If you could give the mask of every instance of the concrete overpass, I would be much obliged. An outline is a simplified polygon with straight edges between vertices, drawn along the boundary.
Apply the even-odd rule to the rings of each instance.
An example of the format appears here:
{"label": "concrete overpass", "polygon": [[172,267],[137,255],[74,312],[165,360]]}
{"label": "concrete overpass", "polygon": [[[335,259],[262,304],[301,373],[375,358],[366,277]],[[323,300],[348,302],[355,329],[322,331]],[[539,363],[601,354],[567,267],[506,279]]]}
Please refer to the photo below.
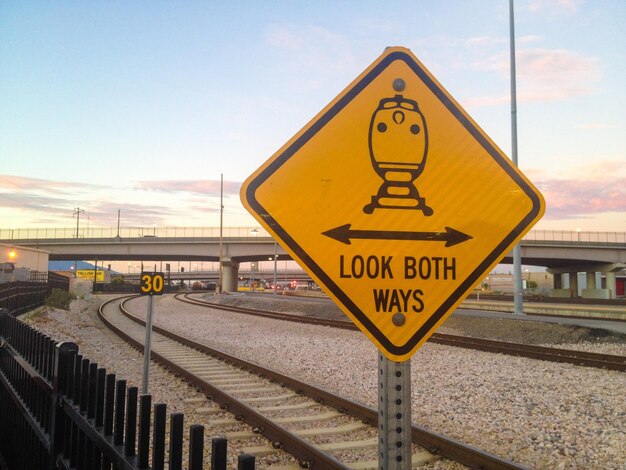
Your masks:
{"label": "concrete overpass", "polygon": [[[111,228],[71,229],[0,229],[0,242],[17,246],[33,247],[50,252],[50,260],[59,260],[138,261],[142,260],[181,261],[222,261],[224,290],[235,290],[240,263],[271,260],[275,254],[282,260],[290,259],[288,254],[276,243],[264,229],[257,227],[224,228],[220,237],[220,229],[213,227],[126,227],[119,232]],[[577,272],[587,272],[587,288],[582,292],[585,297],[614,298],[616,290],[616,273],[626,267],[626,233],[616,232],[550,231],[536,230],[530,232],[521,243],[522,264],[546,267],[554,276],[555,296],[570,296],[578,291]],[[597,286],[596,277],[598,271],[606,276],[606,286],[603,290]],[[512,263],[512,252],[501,262]],[[564,273],[569,279],[569,287],[564,289]]]}

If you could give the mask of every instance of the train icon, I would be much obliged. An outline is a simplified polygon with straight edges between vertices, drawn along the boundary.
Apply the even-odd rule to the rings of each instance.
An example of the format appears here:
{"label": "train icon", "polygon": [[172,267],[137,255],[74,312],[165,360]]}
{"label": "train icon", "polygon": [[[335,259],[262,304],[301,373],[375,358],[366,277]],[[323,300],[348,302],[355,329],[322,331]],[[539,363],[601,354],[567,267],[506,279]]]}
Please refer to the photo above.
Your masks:
{"label": "train icon", "polygon": [[[404,209],[421,210],[425,216],[433,215],[433,209],[426,204],[425,198],[421,197],[414,183],[423,171],[426,163],[428,148],[428,134],[426,121],[416,101],[406,98],[401,93],[394,96],[381,99],[371,118],[368,137],[370,158],[374,170],[383,181],[377,193],[363,209],[366,214],[372,214],[375,209]],[[403,91],[405,85],[403,79],[396,79],[393,84],[395,91]]]}

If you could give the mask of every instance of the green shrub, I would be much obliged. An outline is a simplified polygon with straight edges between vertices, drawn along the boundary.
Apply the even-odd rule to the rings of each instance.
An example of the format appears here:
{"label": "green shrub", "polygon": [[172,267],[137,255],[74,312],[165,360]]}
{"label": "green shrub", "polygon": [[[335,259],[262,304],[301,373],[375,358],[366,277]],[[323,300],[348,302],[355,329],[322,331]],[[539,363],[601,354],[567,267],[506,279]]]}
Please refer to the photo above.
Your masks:
{"label": "green shrub", "polygon": [[65,310],[69,310],[70,302],[76,298],[68,292],[58,288],[54,288],[51,293],[46,299],[46,306],[53,308],[57,308]]}

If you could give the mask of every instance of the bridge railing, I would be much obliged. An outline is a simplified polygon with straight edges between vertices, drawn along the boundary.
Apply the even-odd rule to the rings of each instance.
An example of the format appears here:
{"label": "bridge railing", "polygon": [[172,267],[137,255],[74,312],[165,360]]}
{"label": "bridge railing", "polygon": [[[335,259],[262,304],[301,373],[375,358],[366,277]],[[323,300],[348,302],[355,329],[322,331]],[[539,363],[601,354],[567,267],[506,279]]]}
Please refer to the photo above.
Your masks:
{"label": "bridge railing", "polygon": [[[220,235],[220,227],[179,227],[136,226],[132,227],[121,227],[118,232],[117,227],[80,227],[77,232],[76,227],[54,228],[30,228],[0,229],[0,240],[4,241],[17,240],[49,239],[70,239],[74,238],[97,239],[112,239],[118,236],[123,239],[158,238],[211,238],[218,239]],[[547,241],[562,242],[566,244],[590,243],[599,244],[603,243],[612,244],[626,244],[626,232],[576,231],[552,230],[533,230],[527,234],[524,240],[535,241]],[[223,238],[237,238],[251,240],[258,238],[270,237],[269,233],[261,227],[223,227]]]}
{"label": "bridge railing", "polygon": [[548,241],[559,242],[572,245],[589,243],[592,244],[626,244],[626,232],[608,232],[586,231],[572,231],[550,230],[531,230],[524,238],[524,240],[533,241]]}
{"label": "bridge railing", "polygon": [[[76,227],[52,228],[30,228],[0,229],[0,240],[63,239],[81,238],[92,239],[110,239],[118,237],[125,239],[152,238],[220,238],[220,227],[145,227],[137,226],[135,227],[120,227],[119,232],[116,227],[80,227],[77,231]],[[234,238],[251,239],[271,236],[266,230],[260,227],[223,227],[223,238]]]}

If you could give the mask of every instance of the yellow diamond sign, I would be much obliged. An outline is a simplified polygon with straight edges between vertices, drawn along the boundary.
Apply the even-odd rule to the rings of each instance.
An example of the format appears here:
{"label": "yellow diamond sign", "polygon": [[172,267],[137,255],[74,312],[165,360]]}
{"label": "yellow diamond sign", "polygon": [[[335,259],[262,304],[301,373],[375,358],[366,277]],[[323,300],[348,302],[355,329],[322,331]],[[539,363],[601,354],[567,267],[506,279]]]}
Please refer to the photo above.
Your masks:
{"label": "yellow diamond sign", "polygon": [[406,361],[451,313],[481,279],[501,260],[544,213],[544,202],[540,193],[498,148],[407,48],[390,48],[247,180],[240,191],[244,205],[391,361]]}

